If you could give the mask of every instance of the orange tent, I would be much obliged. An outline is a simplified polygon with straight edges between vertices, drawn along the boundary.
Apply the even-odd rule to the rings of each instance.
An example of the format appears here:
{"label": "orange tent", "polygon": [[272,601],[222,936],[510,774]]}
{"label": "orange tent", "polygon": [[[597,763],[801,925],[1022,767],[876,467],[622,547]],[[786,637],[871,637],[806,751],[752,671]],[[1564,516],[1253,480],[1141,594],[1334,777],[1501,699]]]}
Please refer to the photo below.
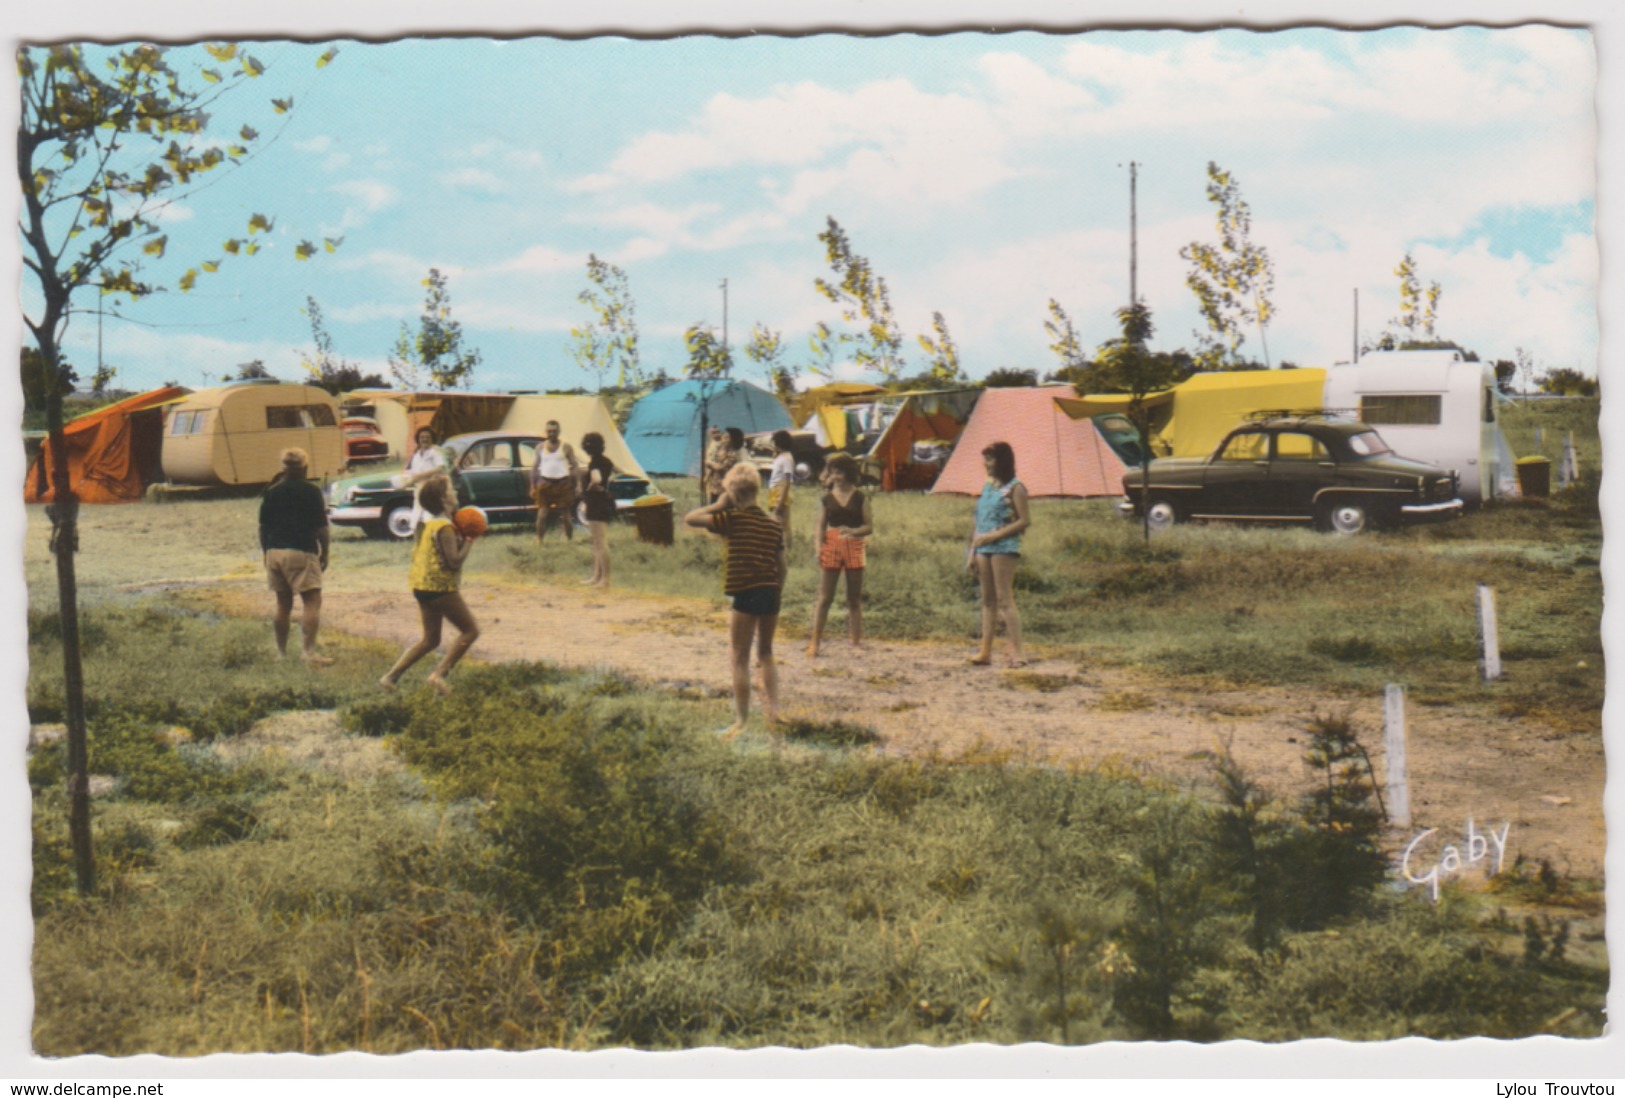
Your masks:
{"label": "orange tent", "polygon": [[[191,390],[181,387],[165,387],[95,410],[64,425],[70,483],[79,500],[89,503],[119,503],[140,500],[148,484],[161,478],[161,451],[163,431],[163,407],[184,398]],[[51,480],[55,472],[52,448],[48,437],[34,457],[25,480],[25,502],[41,502],[55,499]]]}
{"label": "orange tent", "polygon": [[1121,479],[1126,469],[1090,420],[1073,420],[1058,407],[1055,398],[1072,396],[1071,387],[995,388],[983,392],[932,492],[978,495],[987,479],[981,451],[993,441],[1009,442],[1015,454],[1018,477],[1032,497],[1110,497],[1122,495]]}
{"label": "orange tent", "polygon": [[971,416],[982,390],[970,389],[922,392],[906,394],[882,433],[862,460],[864,471],[872,479],[878,480],[884,490],[930,489],[943,468],[942,464],[916,460],[914,447],[918,443],[955,443]]}

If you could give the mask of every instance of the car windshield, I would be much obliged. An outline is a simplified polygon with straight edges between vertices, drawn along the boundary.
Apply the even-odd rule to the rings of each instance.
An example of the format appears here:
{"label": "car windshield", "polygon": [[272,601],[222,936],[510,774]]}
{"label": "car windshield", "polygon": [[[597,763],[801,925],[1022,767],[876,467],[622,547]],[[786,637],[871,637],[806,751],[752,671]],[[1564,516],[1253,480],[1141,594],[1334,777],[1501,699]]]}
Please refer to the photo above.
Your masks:
{"label": "car windshield", "polygon": [[1352,452],[1361,457],[1379,456],[1393,452],[1376,431],[1369,430],[1349,436],[1348,443]]}

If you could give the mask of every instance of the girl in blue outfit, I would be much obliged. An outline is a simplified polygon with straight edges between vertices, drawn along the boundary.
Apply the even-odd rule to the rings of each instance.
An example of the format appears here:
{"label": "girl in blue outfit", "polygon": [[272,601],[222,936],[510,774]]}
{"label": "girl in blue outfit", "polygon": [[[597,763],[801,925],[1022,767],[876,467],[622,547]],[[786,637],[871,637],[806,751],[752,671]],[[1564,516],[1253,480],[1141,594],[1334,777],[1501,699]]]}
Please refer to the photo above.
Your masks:
{"label": "girl in blue outfit", "polygon": [[1002,441],[989,444],[982,453],[988,479],[977,502],[975,533],[971,541],[971,563],[979,576],[981,592],[981,637],[978,655],[969,662],[976,666],[991,665],[993,645],[999,619],[1004,621],[1011,648],[1011,667],[1024,666],[1019,618],[1014,602],[1013,581],[1021,550],[1021,536],[1030,524],[1029,500],[1025,487],[1016,479],[1015,456],[1010,445]]}

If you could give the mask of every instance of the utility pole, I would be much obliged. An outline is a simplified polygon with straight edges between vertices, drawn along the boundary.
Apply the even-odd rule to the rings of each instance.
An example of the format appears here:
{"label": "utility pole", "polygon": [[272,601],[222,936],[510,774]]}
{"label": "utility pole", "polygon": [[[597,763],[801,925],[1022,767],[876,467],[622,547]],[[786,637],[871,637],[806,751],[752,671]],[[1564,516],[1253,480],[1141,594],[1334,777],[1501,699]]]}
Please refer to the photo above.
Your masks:
{"label": "utility pole", "polygon": [[728,322],[728,281],[725,277],[720,283],[723,303],[722,341],[724,361],[731,368],[731,355],[729,351]]}
{"label": "utility pole", "polygon": [[1137,290],[1137,162],[1129,161],[1131,192],[1131,245],[1130,268],[1130,306],[1139,304]]}
{"label": "utility pole", "polygon": [[1360,357],[1359,338],[1359,292],[1357,286],[1353,291],[1353,318],[1352,363],[1357,365]]}

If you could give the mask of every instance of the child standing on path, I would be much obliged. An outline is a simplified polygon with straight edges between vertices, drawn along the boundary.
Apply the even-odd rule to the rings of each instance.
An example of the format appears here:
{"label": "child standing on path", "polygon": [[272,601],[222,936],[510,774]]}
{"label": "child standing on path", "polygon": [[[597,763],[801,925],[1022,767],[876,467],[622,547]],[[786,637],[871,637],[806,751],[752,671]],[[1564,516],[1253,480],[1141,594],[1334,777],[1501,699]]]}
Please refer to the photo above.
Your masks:
{"label": "child standing on path", "polygon": [[716,501],[685,514],[685,525],[717,534],[725,540],[724,593],[734,600],[730,623],[730,654],[735,721],[723,734],[723,741],[731,741],[744,730],[749,714],[750,690],[749,664],[753,645],[756,651],[763,711],[770,723],[778,723],[778,683],[772,648],[780,606],[780,592],[786,571],[781,526],[757,505],[761,479],[753,465],[741,464],[729,469],[723,480],[722,494]]}
{"label": "child standing on path", "polygon": [[428,676],[427,683],[442,694],[451,693],[445,678],[479,637],[479,628],[459,593],[461,569],[473,543],[460,535],[450,519],[458,504],[450,479],[443,474],[430,478],[421,486],[420,499],[427,518],[417,535],[412,557],[409,583],[420,609],[423,637],[405,650],[394,666],[378,682],[387,691],[393,691],[402,674],[441,644],[442,622],[449,620],[460,632],[437,667]]}
{"label": "child standing on path", "polygon": [[865,565],[865,539],[874,532],[869,499],[857,488],[858,468],[856,460],[843,452],[831,457],[826,467],[830,490],[823,496],[813,543],[815,558],[821,570],[820,586],[810,638],[806,651],[809,658],[816,658],[822,634],[841,573],[845,571],[848,633],[852,646],[861,650],[863,637],[861,596]]}
{"label": "child standing on path", "polygon": [[1020,557],[1022,532],[1031,524],[1027,491],[1017,478],[1013,449],[1007,442],[992,442],[982,452],[988,479],[977,502],[974,533],[970,545],[981,588],[981,637],[978,655],[969,662],[980,667],[990,664],[998,619],[1003,618],[1011,647],[1010,667],[1025,665],[1019,618],[1014,601],[1013,580]]}

